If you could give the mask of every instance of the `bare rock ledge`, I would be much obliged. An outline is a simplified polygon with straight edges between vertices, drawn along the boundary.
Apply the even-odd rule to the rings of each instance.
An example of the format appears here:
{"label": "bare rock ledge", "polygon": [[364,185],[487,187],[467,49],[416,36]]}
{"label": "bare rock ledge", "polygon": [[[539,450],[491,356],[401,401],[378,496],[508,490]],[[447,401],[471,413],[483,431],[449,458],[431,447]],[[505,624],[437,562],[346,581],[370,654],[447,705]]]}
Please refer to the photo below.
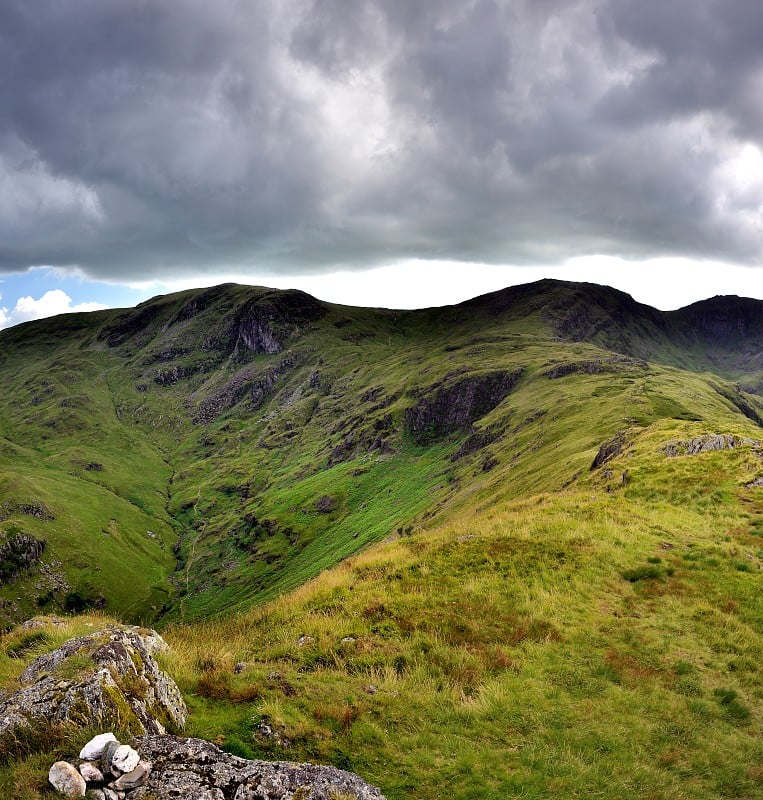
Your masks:
{"label": "bare rock ledge", "polygon": [[338,797],[359,800],[384,800],[380,790],[368,784],[356,775],[333,767],[283,762],[269,762],[245,759],[225,753],[211,743],[198,739],[165,735],[138,737],[131,744],[153,767],[144,785],[128,794],[129,800],[176,800],[181,797],[197,800],[305,800],[334,800]]}

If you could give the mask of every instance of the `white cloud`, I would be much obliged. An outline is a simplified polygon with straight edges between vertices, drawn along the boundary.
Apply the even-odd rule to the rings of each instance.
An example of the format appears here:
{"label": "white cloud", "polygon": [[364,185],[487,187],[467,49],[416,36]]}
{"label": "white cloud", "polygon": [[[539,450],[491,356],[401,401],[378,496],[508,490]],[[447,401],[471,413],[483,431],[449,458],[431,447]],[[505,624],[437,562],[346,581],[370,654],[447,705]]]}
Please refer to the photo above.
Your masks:
{"label": "white cloud", "polygon": [[510,286],[528,283],[546,278],[608,285],[632,295],[638,301],[663,310],[676,309],[716,295],[735,295],[763,299],[763,285],[759,269],[721,262],[666,257],[632,261],[617,257],[599,255],[569,259],[561,265],[532,267],[438,260],[407,259],[364,271],[339,271],[313,275],[283,274],[262,271],[245,273],[230,271],[209,275],[130,284],[131,288],[140,290],[146,296],[180,291],[228,282],[282,289],[301,289],[325,301],[346,305],[411,309],[454,304]]}
{"label": "white cloud", "polygon": [[77,312],[86,312],[104,309],[105,305],[95,302],[72,304],[72,298],[60,289],[46,291],[38,300],[31,296],[19,297],[12,311],[5,307],[0,308],[0,328],[6,328],[23,322],[50,317],[61,314]]}

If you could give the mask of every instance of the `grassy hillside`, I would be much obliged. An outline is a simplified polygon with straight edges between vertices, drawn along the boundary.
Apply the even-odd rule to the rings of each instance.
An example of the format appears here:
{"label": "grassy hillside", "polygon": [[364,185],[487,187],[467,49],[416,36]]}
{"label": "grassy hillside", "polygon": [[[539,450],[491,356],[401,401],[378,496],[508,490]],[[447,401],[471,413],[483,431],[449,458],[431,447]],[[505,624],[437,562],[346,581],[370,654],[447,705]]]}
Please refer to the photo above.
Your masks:
{"label": "grassy hillside", "polygon": [[[45,547],[28,565],[24,549],[12,556],[28,567],[0,577],[0,622],[11,623],[38,611],[99,607],[136,621],[196,619],[265,600],[292,589],[356,551],[399,530],[416,530],[440,510],[483,499],[510,498],[573,485],[601,444],[619,430],[670,418],[702,420],[720,408],[759,421],[760,403],[725,380],[743,371],[752,382],[760,365],[752,346],[760,334],[760,318],[744,304],[736,324],[728,307],[721,309],[725,335],[712,353],[702,343],[719,315],[692,307],[680,319],[640,306],[620,293],[600,287],[543,281],[445,309],[399,312],[330,306],[303,294],[229,285],[156,298],[135,309],[74,315],[20,326],[0,334],[0,372],[7,390],[0,401],[0,545],[13,554],[22,535]],[[668,364],[692,367],[692,374],[671,369]],[[725,362],[713,356],[722,344]]]}
{"label": "grassy hillside", "polygon": [[[445,509],[419,531],[397,534],[279,599],[249,611],[164,631],[173,649],[164,666],[178,679],[191,708],[189,730],[244,756],[328,762],[357,771],[393,798],[437,798],[446,789],[453,798],[551,797],[712,798],[763,796],[762,757],[763,686],[758,666],[763,650],[763,487],[752,485],[763,473],[757,430],[721,409],[706,422],[663,420],[628,431],[622,452],[563,491]],[[65,637],[54,627],[47,641],[25,644],[30,634],[17,631],[3,638],[0,672],[6,682],[34,654]],[[40,797],[36,784],[51,754],[37,754],[0,771],[0,785],[14,786],[20,799]],[[670,447],[720,429],[737,438],[733,449],[670,457]],[[72,631],[99,624],[91,618],[73,622]]]}
{"label": "grassy hillside", "polygon": [[[568,493],[503,504],[481,513],[459,515],[444,526],[374,549],[326,575],[288,599],[241,617],[167,632],[177,653],[169,664],[193,698],[192,730],[244,755],[325,760],[350,767],[380,784],[390,798],[440,798],[445,785],[450,796],[468,798],[575,796],[682,798],[761,796],[761,641],[759,489],[755,508],[738,504],[739,478],[752,465],[749,453],[728,460],[712,456],[675,471],[693,485],[694,471],[713,471],[712,492],[698,502],[694,490],[663,492],[664,482],[652,483],[639,471],[630,487],[615,495]],[[232,673],[238,659],[248,665],[240,676]]]}
{"label": "grassy hillside", "polygon": [[[226,286],[154,299],[133,310],[78,315],[22,326],[0,334],[0,373],[8,390],[0,400],[0,614],[5,625],[40,612],[91,610],[160,625],[174,648],[166,663],[190,702],[189,730],[244,756],[317,760],[356,770],[391,798],[614,797],[689,798],[763,796],[763,687],[757,667],[763,651],[763,404],[754,392],[760,375],[761,305],[724,299],[665,315],[604,288],[544,281],[444,309],[398,312],[329,306],[300,293]],[[0,688],[9,687],[30,657],[102,619],[90,615],[40,635],[13,629],[0,642]],[[56,744],[0,768],[0,784],[22,800],[43,795],[44,776]]]}

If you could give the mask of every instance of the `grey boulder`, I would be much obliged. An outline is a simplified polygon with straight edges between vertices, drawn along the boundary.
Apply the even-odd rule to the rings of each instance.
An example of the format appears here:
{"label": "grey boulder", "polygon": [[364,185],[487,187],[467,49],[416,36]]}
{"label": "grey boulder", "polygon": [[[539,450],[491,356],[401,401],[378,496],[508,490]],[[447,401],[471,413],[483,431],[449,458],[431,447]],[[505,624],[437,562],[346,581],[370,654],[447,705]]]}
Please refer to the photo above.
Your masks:
{"label": "grey boulder", "polygon": [[225,753],[211,743],[202,740],[165,735],[136,738],[132,744],[142,757],[152,763],[152,770],[145,783],[128,794],[131,800],[175,800],[180,797],[201,800],[290,800],[296,797],[308,797],[312,800],[332,800],[338,796],[345,796],[359,800],[384,800],[380,790],[368,784],[356,775],[333,767],[283,762],[269,762],[248,760]]}
{"label": "grey boulder", "polygon": [[0,702],[0,736],[11,733],[19,727],[37,722],[70,722],[87,726],[100,726],[106,723],[117,723],[135,734],[164,733],[167,723],[179,729],[184,726],[187,710],[179,690],[172,679],[160,670],[153,656],[165,643],[155,631],[114,626],[105,630],[71,640],[52,652],[38,657],[25,669],[18,680],[21,688]]}

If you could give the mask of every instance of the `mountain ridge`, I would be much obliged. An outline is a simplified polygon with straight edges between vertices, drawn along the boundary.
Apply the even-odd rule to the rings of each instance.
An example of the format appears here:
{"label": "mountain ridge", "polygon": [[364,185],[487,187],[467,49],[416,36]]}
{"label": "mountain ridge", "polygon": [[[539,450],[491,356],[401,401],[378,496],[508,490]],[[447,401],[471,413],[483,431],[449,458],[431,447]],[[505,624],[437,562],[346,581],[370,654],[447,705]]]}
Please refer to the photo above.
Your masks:
{"label": "mountain ridge", "polygon": [[[37,578],[36,602],[127,606],[134,577],[119,588],[88,568],[92,557],[108,574],[123,537],[149,579],[146,602],[133,610],[138,621],[203,616],[295,588],[310,576],[397,529],[419,526],[478,487],[518,498],[537,480],[551,491],[570,484],[618,430],[668,417],[697,421],[718,405],[758,426],[763,418],[761,402],[743,389],[763,386],[763,367],[757,346],[763,302],[744,301],[739,325],[731,325],[728,300],[696,304],[684,314],[657,311],[607,287],[547,280],[495,292],[451,307],[406,311],[335,306],[298,291],[227,285],[158,296],[132,309],[108,310],[27,323],[0,333],[0,373],[10,392],[0,404],[0,429],[8,454],[0,467],[0,502],[43,502],[68,519],[85,498],[94,511],[78,541],[89,557],[64,558],[72,520],[59,529],[43,561],[51,576]],[[44,542],[56,524],[15,516],[7,524]],[[726,335],[712,347],[707,340],[708,320],[721,320]],[[551,468],[543,467],[550,451],[561,446],[566,454]],[[575,394],[587,383],[593,395],[587,406]],[[10,599],[7,620],[23,614],[18,602]],[[69,502],[57,502],[45,487],[54,485]],[[683,380],[695,385],[693,401],[684,397]],[[10,598],[16,585],[0,588]],[[706,328],[690,328],[698,318]]]}
{"label": "mountain ridge", "polygon": [[[648,309],[609,290],[545,282],[444,309],[393,311],[334,306],[295,292],[227,286],[155,298],[138,307],[42,321],[0,334],[0,502],[0,628],[41,613],[45,618],[0,634],[0,691],[11,690],[24,664],[69,636],[86,634],[109,618],[161,627],[172,649],[163,659],[189,703],[189,731],[244,757],[328,763],[360,773],[393,800],[439,798],[445,785],[454,798],[581,796],[696,799],[761,796],[763,698],[758,667],[763,649],[763,400],[746,391],[759,377],[758,305],[723,301],[676,316]],[[40,799],[39,764],[51,764],[55,742],[31,732],[8,760],[0,742],[0,785],[20,800]]]}

